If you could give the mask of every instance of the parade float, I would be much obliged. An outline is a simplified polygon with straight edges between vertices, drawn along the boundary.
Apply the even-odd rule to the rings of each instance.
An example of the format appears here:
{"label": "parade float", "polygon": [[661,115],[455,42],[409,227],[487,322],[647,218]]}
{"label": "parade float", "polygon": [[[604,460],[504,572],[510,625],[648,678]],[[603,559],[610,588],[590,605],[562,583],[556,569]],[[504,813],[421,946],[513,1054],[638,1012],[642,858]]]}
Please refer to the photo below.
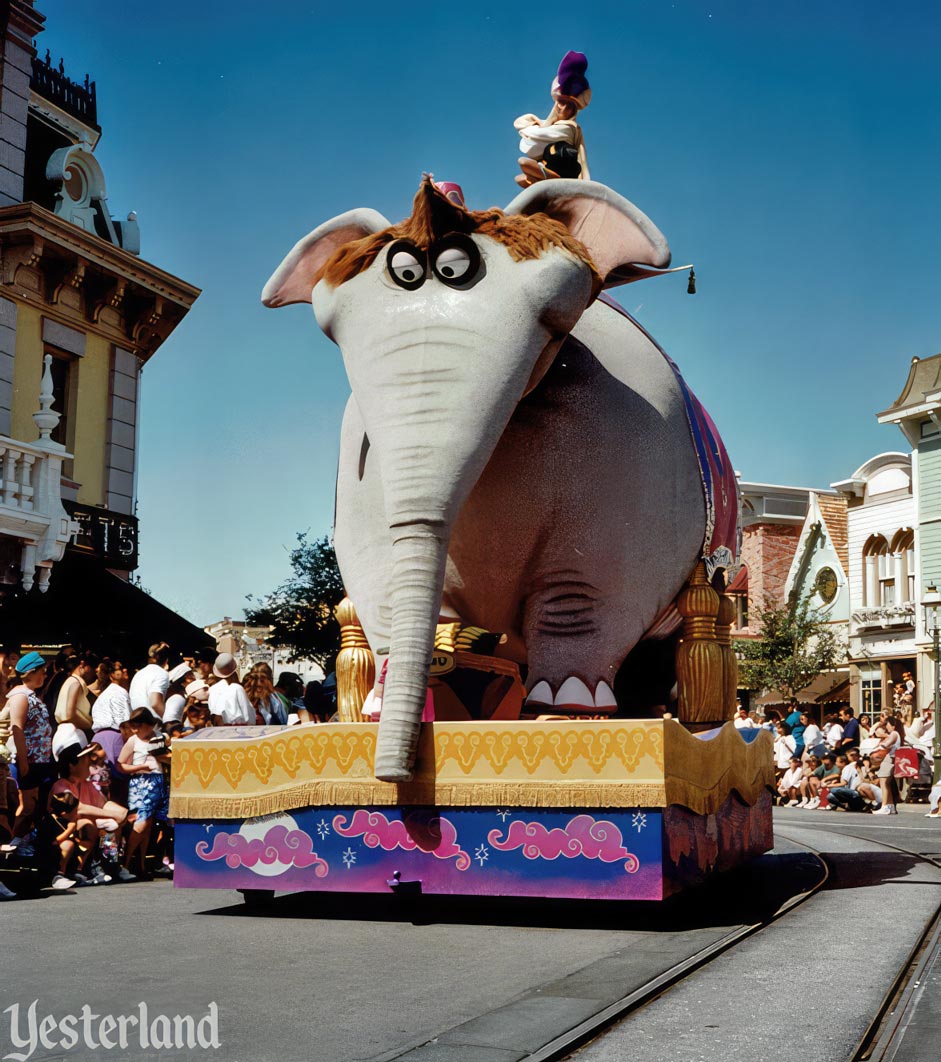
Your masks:
{"label": "parade float", "polygon": [[245,890],[373,892],[656,900],[771,848],[771,736],[732,726],[738,672],[730,638],[735,608],[724,591],[737,567],[739,508],[735,476],[717,430],[668,355],[604,290],[671,271],[668,243],[648,217],[614,190],[590,180],[577,114],[590,99],[583,55],[568,53],[552,86],[553,111],[519,118],[521,192],[502,210],[469,210],[459,187],[423,177],[409,217],[395,226],[373,209],[354,209],[322,224],[295,246],[264,288],[266,306],[311,302],[317,322],[342,352],[352,391],[342,424],[334,542],[348,598],[339,609],[338,721],[320,725],[213,728],[174,743],[171,812],[175,820],[175,885]]}

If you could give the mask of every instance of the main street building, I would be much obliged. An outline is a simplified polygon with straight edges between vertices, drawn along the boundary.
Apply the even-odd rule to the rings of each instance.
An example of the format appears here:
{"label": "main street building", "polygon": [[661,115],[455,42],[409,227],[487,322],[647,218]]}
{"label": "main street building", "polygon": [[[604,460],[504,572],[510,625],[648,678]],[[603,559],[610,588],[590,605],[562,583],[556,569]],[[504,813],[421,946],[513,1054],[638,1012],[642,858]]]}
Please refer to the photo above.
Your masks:
{"label": "main street building", "polygon": [[[11,0],[0,8],[0,450],[0,638],[17,642],[95,641],[96,607],[112,633],[127,638],[169,637],[178,623],[178,638],[194,636],[186,623],[127,583],[137,564],[137,444],[141,370],[187,313],[200,290],[141,258],[138,222],[133,212],[119,220],[111,217],[104,174],[94,152],[100,138],[95,82],[67,76],[63,60],[37,54],[35,39],[46,21],[30,0]],[[115,614],[137,618],[135,628],[114,632]]]}

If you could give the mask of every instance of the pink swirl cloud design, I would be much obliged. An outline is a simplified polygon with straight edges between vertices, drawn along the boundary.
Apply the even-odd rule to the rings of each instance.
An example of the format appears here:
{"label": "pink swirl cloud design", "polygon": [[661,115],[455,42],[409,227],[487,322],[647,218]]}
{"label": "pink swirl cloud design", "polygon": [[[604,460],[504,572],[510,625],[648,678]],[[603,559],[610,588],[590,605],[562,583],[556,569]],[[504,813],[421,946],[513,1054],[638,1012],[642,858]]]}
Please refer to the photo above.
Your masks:
{"label": "pink swirl cloud design", "polygon": [[565,827],[548,829],[539,821],[525,822],[517,819],[510,823],[504,840],[499,829],[491,830],[488,835],[489,842],[496,849],[506,851],[521,848],[524,856],[531,860],[539,859],[554,860],[560,856],[571,859],[580,856],[608,863],[623,860],[625,872],[633,874],[639,869],[640,861],[625,848],[621,832],[615,824],[606,820],[595,820],[592,816],[583,814],[572,818]]}
{"label": "pink swirl cloud design", "polygon": [[218,832],[213,838],[211,847],[206,841],[200,841],[196,846],[196,856],[205,861],[224,859],[227,866],[233,870],[241,866],[251,868],[260,863],[266,866],[276,864],[303,869],[313,866],[315,875],[320,878],[325,877],[329,870],[328,863],[314,852],[312,838],[302,830],[290,829],[282,824],[272,825],[263,838],[247,838],[239,833]]}
{"label": "pink swirl cloud design", "polygon": [[471,866],[471,858],[457,843],[457,831],[450,821],[440,816],[407,815],[404,819],[389,819],[382,813],[356,809],[348,826],[346,816],[341,814],[334,816],[333,825],[335,832],[345,837],[362,837],[364,844],[370,848],[380,847],[387,852],[396,849],[411,851],[416,849],[440,859],[455,859],[456,870],[465,871]]}

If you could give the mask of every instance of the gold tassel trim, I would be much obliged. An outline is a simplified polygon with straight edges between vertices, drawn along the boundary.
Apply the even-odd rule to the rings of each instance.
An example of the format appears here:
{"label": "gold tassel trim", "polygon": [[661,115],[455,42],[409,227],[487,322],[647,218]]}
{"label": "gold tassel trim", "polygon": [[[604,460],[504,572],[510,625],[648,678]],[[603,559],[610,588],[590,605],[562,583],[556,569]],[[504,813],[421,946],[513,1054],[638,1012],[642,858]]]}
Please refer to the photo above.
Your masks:
{"label": "gold tassel trim", "polygon": [[174,819],[242,819],[311,807],[334,806],[360,806],[513,807],[563,808],[568,807],[662,807],[666,805],[665,786],[657,783],[552,785],[543,783],[401,784],[312,781],[257,795],[207,796],[176,795],[171,798],[170,813]]}

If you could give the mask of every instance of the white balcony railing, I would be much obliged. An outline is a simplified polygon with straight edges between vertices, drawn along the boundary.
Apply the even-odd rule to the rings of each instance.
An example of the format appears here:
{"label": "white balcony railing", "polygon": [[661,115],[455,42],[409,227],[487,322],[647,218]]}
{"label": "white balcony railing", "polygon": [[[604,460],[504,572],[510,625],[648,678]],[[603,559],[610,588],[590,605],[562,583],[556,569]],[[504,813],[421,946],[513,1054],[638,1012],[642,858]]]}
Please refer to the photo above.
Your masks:
{"label": "white balcony railing", "polygon": [[30,512],[34,509],[33,500],[34,496],[33,477],[36,464],[44,459],[44,452],[28,445],[0,436],[0,503],[4,507]]}
{"label": "white balcony railing", "polygon": [[851,623],[854,632],[867,629],[893,629],[914,627],[916,615],[915,610],[915,604],[911,602],[904,602],[896,605],[874,606],[854,610],[851,615]]}
{"label": "white balcony railing", "polygon": [[61,416],[52,408],[53,398],[50,355],[46,355],[39,399],[40,409],[32,416],[40,431],[40,438],[32,444],[0,436],[0,534],[20,541],[19,564],[23,588],[28,591],[37,582],[40,590],[47,588],[53,564],[62,558],[66,547],[79,526],[65,512],[62,504],[61,481],[63,461],[71,457],[63,446],[50,438]]}

